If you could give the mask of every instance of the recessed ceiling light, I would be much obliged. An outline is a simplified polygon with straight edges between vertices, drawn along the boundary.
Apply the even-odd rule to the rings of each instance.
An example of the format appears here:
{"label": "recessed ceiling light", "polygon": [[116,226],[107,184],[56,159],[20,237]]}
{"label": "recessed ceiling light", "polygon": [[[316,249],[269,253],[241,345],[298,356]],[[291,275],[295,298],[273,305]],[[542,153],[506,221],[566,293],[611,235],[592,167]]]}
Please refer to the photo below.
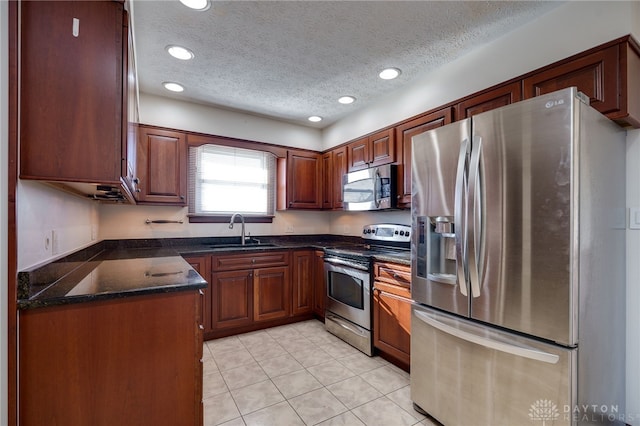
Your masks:
{"label": "recessed ceiling light", "polygon": [[383,70],[379,73],[379,77],[382,79],[389,80],[397,78],[401,73],[401,70],[397,68],[388,68]]}
{"label": "recessed ceiling light", "polygon": [[180,92],[184,91],[184,87],[181,85],[177,83],[173,82],[164,82],[163,85],[165,88],[166,89],[173,92]]}
{"label": "recessed ceiling light", "polygon": [[174,45],[170,45],[165,48],[169,54],[175,58],[182,60],[190,60],[194,58],[194,53],[190,50],[186,48],[180,46]]}
{"label": "recessed ceiling light", "polygon": [[344,104],[349,104],[353,103],[356,99],[355,97],[351,96],[343,96],[338,99],[338,101],[339,103]]}
{"label": "recessed ceiling light", "polygon": [[196,10],[203,11],[209,9],[209,8],[211,4],[209,0],[180,0],[181,3],[188,7]]}
{"label": "recessed ceiling light", "polygon": [[312,116],[308,117],[308,120],[312,122],[320,122],[322,119],[322,117],[318,116]]}

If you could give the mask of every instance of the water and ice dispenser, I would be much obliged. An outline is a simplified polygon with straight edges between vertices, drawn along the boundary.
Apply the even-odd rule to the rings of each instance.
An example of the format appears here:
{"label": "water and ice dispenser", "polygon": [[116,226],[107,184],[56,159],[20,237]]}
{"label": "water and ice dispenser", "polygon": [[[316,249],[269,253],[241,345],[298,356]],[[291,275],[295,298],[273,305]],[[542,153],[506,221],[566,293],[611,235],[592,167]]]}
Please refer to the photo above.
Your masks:
{"label": "water and ice dispenser", "polygon": [[417,276],[433,281],[450,284],[456,284],[456,264],[455,225],[453,222],[453,217],[447,216],[440,216],[434,217],[422,216],[417,218],[418,231],[417,242]]}

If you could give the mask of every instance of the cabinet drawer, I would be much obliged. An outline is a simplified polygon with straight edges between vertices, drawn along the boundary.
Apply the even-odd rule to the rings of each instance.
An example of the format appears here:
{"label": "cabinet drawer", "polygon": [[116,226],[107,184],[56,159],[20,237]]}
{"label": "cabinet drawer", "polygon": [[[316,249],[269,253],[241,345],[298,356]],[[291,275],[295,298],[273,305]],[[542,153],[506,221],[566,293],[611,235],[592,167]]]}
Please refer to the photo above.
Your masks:
{"label": "cabinet drawer", "polygon": [[374,288],[382,292],[405,299],[407,302],[411,302],[411,293],[410,288],[405,285],[399,285],[391,284],[381,281],[376,280],[374,283]]}
{"label": "cabinet drawer", "polygon": [[270,252],[259,252],[246,254],[224,255],[212,257],[212,271],[250,269],[269,266],[281,266],[288,265],[289,261],[289,252]]}
{"label": "cabinet drawer", "polygon": [[410,288],[411,282],[411,270],[409,266],[396,264],[382,263],[375,262],[374,265],[374,276],[376,281],[381,281]]}

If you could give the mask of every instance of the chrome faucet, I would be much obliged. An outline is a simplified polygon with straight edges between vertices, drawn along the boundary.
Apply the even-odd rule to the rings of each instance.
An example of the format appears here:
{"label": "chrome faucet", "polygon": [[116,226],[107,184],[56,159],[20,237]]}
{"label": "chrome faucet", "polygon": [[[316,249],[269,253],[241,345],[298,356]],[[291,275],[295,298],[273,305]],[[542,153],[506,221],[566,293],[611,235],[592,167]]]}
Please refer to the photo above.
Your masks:
{"label": "chrome faucet", "polygon": [[245,246],[245,223],[243,215],[239,213],[234,213],[231,218],[229,225],[229,229],[233,229],[236,216],[239,216],[241,220],[242,225],[241,232],[241,244]]}

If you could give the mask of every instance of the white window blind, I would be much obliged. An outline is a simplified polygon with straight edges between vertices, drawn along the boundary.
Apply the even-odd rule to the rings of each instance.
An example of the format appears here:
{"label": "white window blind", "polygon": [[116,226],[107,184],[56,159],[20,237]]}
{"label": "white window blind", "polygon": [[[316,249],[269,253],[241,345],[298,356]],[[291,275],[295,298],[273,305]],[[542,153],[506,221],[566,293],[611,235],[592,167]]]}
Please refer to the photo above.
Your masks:
{"label": "white window blind", "polygon": [[275,208],[276,166],[276,159],[274,155],[267,152],[207,144],[189,148],[189,215],[224,215],[238,212],[248,215],[273,216]]}

